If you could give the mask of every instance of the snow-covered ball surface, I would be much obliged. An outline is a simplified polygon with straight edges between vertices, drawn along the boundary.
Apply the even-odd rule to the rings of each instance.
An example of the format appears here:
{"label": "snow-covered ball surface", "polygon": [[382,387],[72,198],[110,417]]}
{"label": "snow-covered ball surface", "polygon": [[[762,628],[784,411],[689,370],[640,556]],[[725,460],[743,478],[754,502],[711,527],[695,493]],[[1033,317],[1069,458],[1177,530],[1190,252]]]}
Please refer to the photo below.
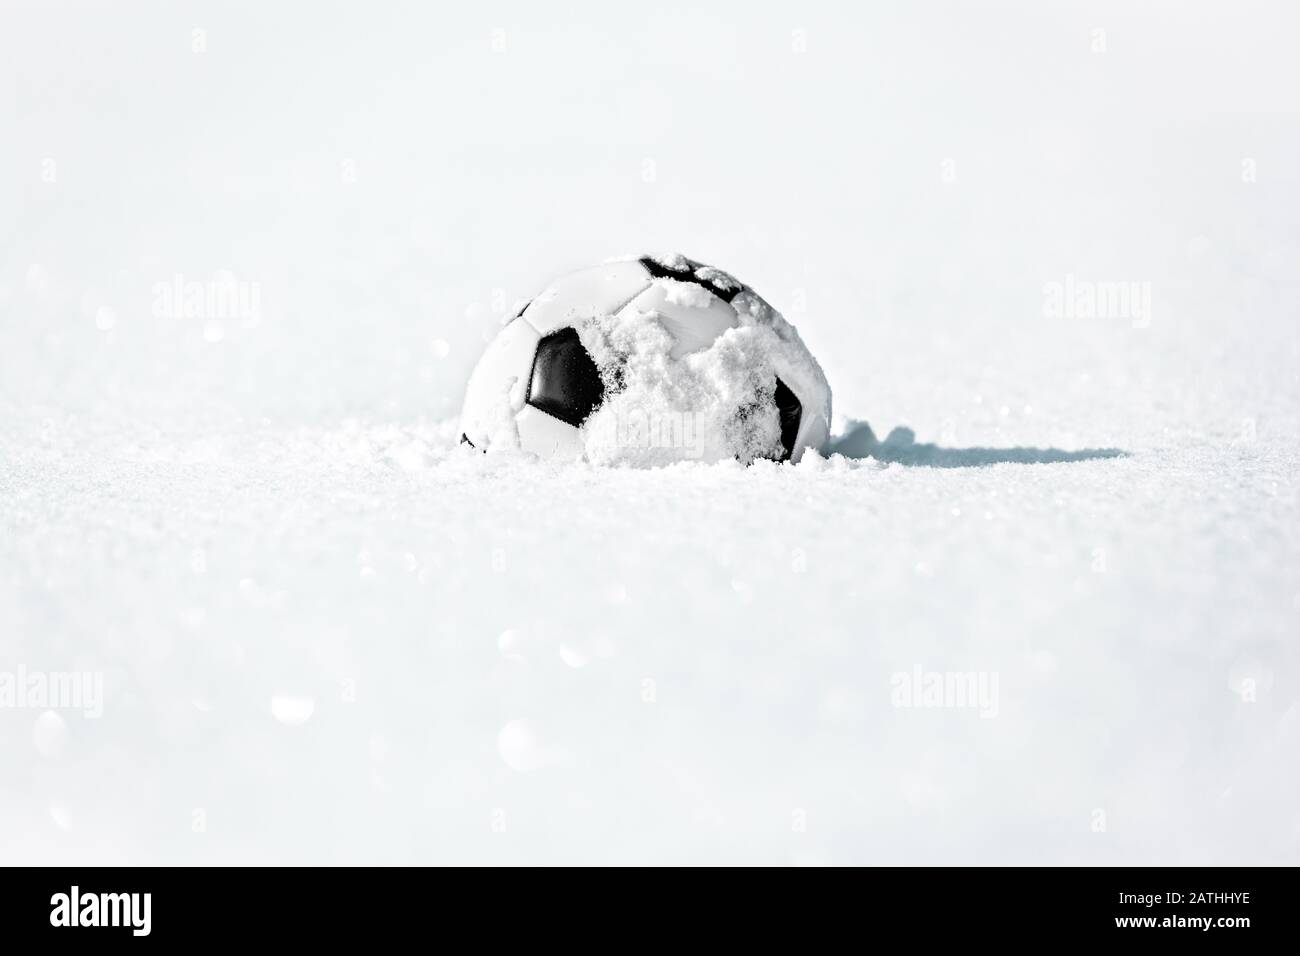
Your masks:
{"label": "snow-covered ball surface", "polygon": [[462,441],[482,451],[521,451],[552,459],[586,460],[593,463],[656,466],[686,460],[799,460],[806,448],[820,449],[828,439],[832,397],[825,375],[791,323],[752,290],[725,272],[678,255],[618,259],[564,276],[518,310],[488,347],[469,379],[461,422]]}

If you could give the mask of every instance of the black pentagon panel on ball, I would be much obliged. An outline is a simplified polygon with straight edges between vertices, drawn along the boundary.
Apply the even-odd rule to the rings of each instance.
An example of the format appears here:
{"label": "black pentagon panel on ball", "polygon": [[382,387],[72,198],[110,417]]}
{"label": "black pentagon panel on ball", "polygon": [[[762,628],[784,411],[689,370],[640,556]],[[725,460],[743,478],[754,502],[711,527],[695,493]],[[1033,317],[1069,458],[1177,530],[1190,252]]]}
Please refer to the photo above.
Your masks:
{"label": "black pentagon panel on ball", "polygon": [[[702,278],[696,275],[697,271],[705,267],[700,263],[681,257],[685,264],[682,268],[671,267],[651,257],[643,257],[638,261],[654,278],[667,278],[698,285],[708,290],[720,299],[729,303],[741,292],[739,285],[733,288],[727,288],[711,280]],[[718,274],[718,270],[712,270],[714,274]]]}
{"label": "black pentagon panel on ball", "polygon": [[792,390],[777,377],[774,396],[780,420],[780,438],[784,451],[781,461],[789,460],[792,456],[800,425],[802,413],[801,403]]}
{"label": "black pentagon panel on ball", "polygon": [[531,405],[575,427],[580,426],[604,398],[604,386],[598,369],[583,345],[575,328],[566,328],[547,335],[540,340],[535,355],[527,402]]}

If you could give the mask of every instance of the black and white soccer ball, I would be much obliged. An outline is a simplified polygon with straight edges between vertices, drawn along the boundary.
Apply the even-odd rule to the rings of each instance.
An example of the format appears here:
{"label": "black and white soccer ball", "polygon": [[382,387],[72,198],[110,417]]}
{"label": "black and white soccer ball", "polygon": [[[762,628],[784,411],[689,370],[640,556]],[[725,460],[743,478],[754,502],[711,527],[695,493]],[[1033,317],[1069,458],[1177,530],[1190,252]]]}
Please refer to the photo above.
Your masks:
{"label": "black and white soccer ball", "polygon": [[683,459],[798,460],[807,448],[820,449],[828,438],[832,396],[823,372],[790,323],[748,287],[716,269],[675,254],[615,260],[562,277],[516,312],[488,347],[469,379],[462,417],[462,442],[482,451],[520,450],[546,458],[634,464],[664,464]]}

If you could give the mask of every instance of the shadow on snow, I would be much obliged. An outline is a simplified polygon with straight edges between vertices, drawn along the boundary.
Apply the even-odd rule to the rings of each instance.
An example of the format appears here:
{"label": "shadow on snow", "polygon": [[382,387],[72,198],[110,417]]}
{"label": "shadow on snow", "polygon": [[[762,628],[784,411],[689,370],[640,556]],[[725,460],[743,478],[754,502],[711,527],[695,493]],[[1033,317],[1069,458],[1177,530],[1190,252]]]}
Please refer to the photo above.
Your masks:
{"label": "shadow on snow", "polygon": [[1070,451],[1053,448],[1018,447],[1000,448],[947,448],[932,444],[917,444],[912,429],[904,427],[894,428],[883,441],[878,440],[867,422],[851,423],[845,434],[832,439],[826,449],[827,453],[855,459],[871,458],[883,462],[894,462],[909,466],[924,466],[944,468],[974,467],[1003,463],[1037,464],[1060,463],[1127,457],[1127,451],[1115,448],[1099,448]]}

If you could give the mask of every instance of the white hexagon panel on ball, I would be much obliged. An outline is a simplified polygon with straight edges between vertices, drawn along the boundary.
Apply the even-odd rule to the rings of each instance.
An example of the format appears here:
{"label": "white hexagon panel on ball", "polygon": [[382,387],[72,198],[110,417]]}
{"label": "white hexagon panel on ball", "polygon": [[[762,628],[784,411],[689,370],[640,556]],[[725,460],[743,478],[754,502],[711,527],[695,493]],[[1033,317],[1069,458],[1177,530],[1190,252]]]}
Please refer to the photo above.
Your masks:
{"label": "white hexagon panel on ball", "polygon": [[561,277],[526,305],[491,342],[469,379],[461,422],[462,442],[482,451],[516,450],[548,459],[655,467],[687,460],[798,460],[807,448],[820,449],[828,439],[832,396],[823,372],[793,326],[755,292],[726,273],[678,255],[619,259]]}

